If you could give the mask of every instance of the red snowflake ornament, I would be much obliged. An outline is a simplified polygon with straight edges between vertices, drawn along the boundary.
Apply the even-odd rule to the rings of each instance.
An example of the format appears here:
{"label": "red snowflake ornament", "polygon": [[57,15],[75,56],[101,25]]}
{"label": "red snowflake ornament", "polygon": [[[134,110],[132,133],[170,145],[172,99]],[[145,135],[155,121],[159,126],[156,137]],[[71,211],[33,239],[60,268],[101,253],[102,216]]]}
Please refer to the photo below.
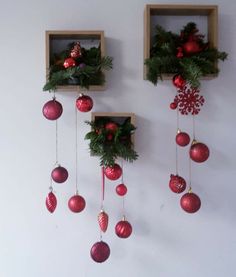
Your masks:
{"label": "red snowflake ornament", "polygon": [[187,115],[190,113],[193,115],[197,115],[200,111],[202,105],[204,104],[205,100],[203,96],[198,94],[200,92],[198,88],[194,88],[190,86],[187,85],[180,89],[178,89],[178,93],[175,98],[174,101],[178,106],[179,110],[182,115]]}

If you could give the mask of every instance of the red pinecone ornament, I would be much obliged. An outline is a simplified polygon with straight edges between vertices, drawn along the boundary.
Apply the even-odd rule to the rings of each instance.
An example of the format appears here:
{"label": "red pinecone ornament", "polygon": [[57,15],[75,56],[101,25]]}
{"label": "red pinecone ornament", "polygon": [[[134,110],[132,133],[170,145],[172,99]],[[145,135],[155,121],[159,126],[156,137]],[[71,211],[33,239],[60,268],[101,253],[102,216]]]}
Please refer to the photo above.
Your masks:
{"label": "red pinecone ornament", "polygon": [[105,262],[109,257],[110,255],[110,249],[108,244],[102,241],[98,241],[100,242],[96,242],[92,247],[90,251],[91,258],[96,262],[99,263]]}
{"label": "red pinecone ornament", "polygon": [[120,221],[116,224],[115,228],[115,232],[118,237],[123,238],[127,238],[131,235],[132,231],[132,227],[130,223],[124,219]]}
{"label": "red pinecone ornament", "polygon": [[171,174],[170,176],[169,187],[174,193],[182,193],[186,188],[186,183],[185,179],[180,176]]}
{"label": "red pinecone ornament", "polygon": [[54,212],[57,206],[57,199],[54,193],[52,192],[53,191],[49,192],[46,198],[46,206],[49,212],[52,213]]}
{"label": "red pinecone ornament", "polygon": [[126,195],[127,191],[127,188],[123,183],[116,186],[116,192],[119,196],[123,196]]}
{"label": "red pinecone ornament", "polygon": [[179,131],[176,136],[176,142],[178,145],[182,147],[186,146],[190,143],[190,139],[189,135],[185,132],[183,132]]}
{"label": "red pinecone ornament", "polygon": [[194,213],[198,211],[200,209],[201,205],[201,201],[199,197],[194,193],[190,192],[188,192],[181,197],[180,204],[183,210],[189,213]]}
{"label": "red pinecone ornament", "polygon": [[85,199],[81,196],[77,194],[73,196],[69,199],[68,204],[68,206],[71,211],[75,213],[79,213],[79,212],[83,211],[86,205]]}
{"label": "red pinecone ornament", "polygon": [[63,108],[60,102],[59,102],[54,99],[49,101],[43,106],[43,107],[42,111],[45,118],[47,118],[49,120],[55,120],[59,118],[62,114],[63,110]]}
{"label": "red pinecone ornament", "polygon": [[182,76],[177,74],[177,75],[174,76],[172,82],[173,80],[173,85],[177,88],[183,88],[185,86],[186,82],[186,81]]}
{"label": "red pinecone ornament", "polygon": [[208,158],[210,154],[209,148],[204,144],[202,143],[193,141],[193,142],[190,148],[189,155],[190,153],[190,158],[194,161],[200,163],[205,162]]}
{"label": "red pinecone ornament", "polygon": [[69,58],[65,59],[65,60],[63,64],[64,67],[67,68],[73,67],[76,66],[76,61],[72,58]]}
{"label": "red pinecone ornament", "polygon": [[89,112],[93,107],[93,102],[92,98],[86,95],[81,94],[77,100],[76,101],[76,106],[79,111],[84,112]]}
{"label": "red pinecone ornament", "polygon": [[122,174],[122,169],[118,164],[114,164],[114,166],[109,166],[105,168],[104,172],[106,177],[110,180],[116,180],[120,178]]}
{"label": "red pinecone ornament", "polygon": [[68,177],[68,171],[63,167],[59,165],[58,167],[54,168],[52,172],[51,171],[51,176],[53,180],[57,183],[62,183],[66,181]]}
{"label": "red pinecone ornament", "polygon": [[98,221],[101,231],[105,233],[108,227],[109,217],[107,213],[102,210],[98,215]]}
{"label": "red pinecone ornament", "polygon": [[111,132],[111,133],[115,133],[117,131],[118,127],[118,125],[116,123],[112,122],[108,122],[107,124],[106,122],[105,129],[107,130]]}

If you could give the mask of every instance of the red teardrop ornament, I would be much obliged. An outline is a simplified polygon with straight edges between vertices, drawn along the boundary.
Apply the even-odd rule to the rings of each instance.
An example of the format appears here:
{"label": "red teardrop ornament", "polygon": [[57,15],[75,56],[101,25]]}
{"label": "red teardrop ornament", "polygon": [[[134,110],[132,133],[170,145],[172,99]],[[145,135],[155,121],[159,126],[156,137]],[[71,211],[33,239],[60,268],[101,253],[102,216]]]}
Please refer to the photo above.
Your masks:
{"label": "red teardrop ornament", "polygon": [[46,198],[46,206],[49,212],[52,213],[54,212],[57,206],[57,199],[54,193],[53,192],[49,192]]}
{"label": "red teardrop ornament", "polygon": [[102,232],[106,232],[107,228],[108,228],[108,224],[109,218],[108,214],[102,210],[98,215],[98,221],[100,228]]}

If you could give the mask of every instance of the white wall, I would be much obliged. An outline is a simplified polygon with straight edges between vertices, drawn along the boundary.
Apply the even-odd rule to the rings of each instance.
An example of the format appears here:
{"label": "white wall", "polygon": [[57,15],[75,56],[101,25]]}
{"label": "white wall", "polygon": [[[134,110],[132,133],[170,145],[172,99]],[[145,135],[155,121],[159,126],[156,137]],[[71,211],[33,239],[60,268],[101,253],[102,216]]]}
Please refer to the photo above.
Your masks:
{"label": "white wall", "polygon": [[[196,214],[190,215],[182,211],[179,205],[179,197],[168,190],[169,175],[174,171],[174,154],[175,114],[167,108],[175,92],[169,81],[154,87],[151,83],[142,80],[143,60],[143,17],[144,5],[155,1],[136,0],[122,1],[91,0],[83,1],[74,0],[8,1],[0,0],[1,57],[0,76],[1,83],[0,120],[0,170],[1,174],[0,205],[0,277],[43,277],[91,276],[174,277],[231,277],[235,276],[236,226],[235,182],[236,142],[235,120],[236,116],[235,102],[236,40],[235,32],[236,22],[236,1],[208,0],[208,4],[219,4],[219,48],[229,53],[229,60],[220,65],[221,73],[217,79],[202,82],[202,90],[206,99],[206,104],[196,121],[198,138],[211,148],[211,157],[205,164],[193,166],[193,184],[195,192],[202,198],[202,209]],[[59,203],[56,212],[52,215],[47,212],[44,203],[49,185],[49,177],[54,161],[54,123],[45,120],[41,113],[42,105],[52,97],[41,90],[45,80],[44,31],[52,29],[105,29],[107,53],[114,58],[114,70],[108,74],[108,91],[90,94],[95,102],[94,111],[134,112],[137,116],[136,148],[141,158],[133,164],[125,165],[125,180],[129,190],[126,203],[128,218],[134,229],[133,236],[126,240],[119,240],[114,233],[114,225],[120,219],[121,203],[114,192],[115,183],[107,182],[106,209],[110,216],[110,227],[103,239],[109,243],[112,252],[108,261],[102,265],[94,263],[88,255],[92,244],[98,240],[97,214],[99,210],[100,172],[97,159],[89,156],[87,142],[82,139],[89,128],[83,122],[90,119],[90,114],[80,114],[79,163],[79,179],[80,191],[87,201],[86,210],[80,214],[73,214],[67,210],[67,200],[74,192],[75,177],[74,164],[74,101],[78,95],[74,93],[59,93],[58,98],[64,106],[64,113],[59,122],[60,161],[70,172],[68,183],[55,186]],[[181,173],[187,177],[186,151],[181,157]],[[185,130],[190,131],[190,120],[182,121]],[[158,3],[179,3],[173,0]],[[199,0],[198,3],[206,4],[205,0]],[[195,2],[181,1],[190,4]]]}

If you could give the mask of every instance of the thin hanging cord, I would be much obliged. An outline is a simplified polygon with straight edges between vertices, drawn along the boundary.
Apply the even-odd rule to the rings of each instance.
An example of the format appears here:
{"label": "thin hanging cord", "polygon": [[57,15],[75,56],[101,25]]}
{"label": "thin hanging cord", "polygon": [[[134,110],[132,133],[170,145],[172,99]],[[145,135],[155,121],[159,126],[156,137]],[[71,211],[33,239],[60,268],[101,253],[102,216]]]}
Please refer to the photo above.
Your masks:
{"label": "thin hanging cord", "polygon": [[55,129],[55,157],[56,155],[55,159],[56,157],[55,165],[58,165],[58,120],[56,120],[55,127],[56,131]]}
{"label": "thin hanging cord", "polygon": [[[178,167],[178,148],[177,143],[175,143],[176,151],[176,175],[178,175],[178,170],[179,172]],[[176,119],[177,123],[176,121],[177,127],[177,133],[179,130],[179,110],[177,106],[177,108],[176,111],[177,109]]]}
{"label": "thin hanging cord", "polygon": [[192,164],[190,156],[189,159],[189,191],[193,190],[192,189],[192,182],[191,184],[192,180]]}
{"label": "thin hanging cord", "polygon": [[76,189],[76,194],[78,194],[78,140],[77,142],[78,138],[78,123],[77,114],[78,114],[76,106],[75,107],[75,149],[76,147],[75,152],[76,152],[75,155],[75,163],[76,179],[75,185]]}
{"label": "thin hanging cord", "polygon": [[101,195],[101,210],[103,210],[104,203],[105,193],[105,179],[104,168],[102,165],[101,170],[102,180]]}
{"label": "thin hanging cord", "polygon": [[193,122],[193,137],[194,141],[196,136],[194,135],[196,135],[195,122],[195,117],[193,114],[192,118]]}
{"label": "thin hanging cord", "polygon": [[[122,198],[122,212],[124,218],[125,216],[125,194]],[[121,181],[123,185],[124,183],[124,173],[123,164],[123,160],[121,162],[122,174],[122,178]]]}
{"label": "thin hanging cord", "polygon": [[124,182],[124,177],[123,164],[123,160],[121,162],[122,174],[121,181],[123,185]]}

